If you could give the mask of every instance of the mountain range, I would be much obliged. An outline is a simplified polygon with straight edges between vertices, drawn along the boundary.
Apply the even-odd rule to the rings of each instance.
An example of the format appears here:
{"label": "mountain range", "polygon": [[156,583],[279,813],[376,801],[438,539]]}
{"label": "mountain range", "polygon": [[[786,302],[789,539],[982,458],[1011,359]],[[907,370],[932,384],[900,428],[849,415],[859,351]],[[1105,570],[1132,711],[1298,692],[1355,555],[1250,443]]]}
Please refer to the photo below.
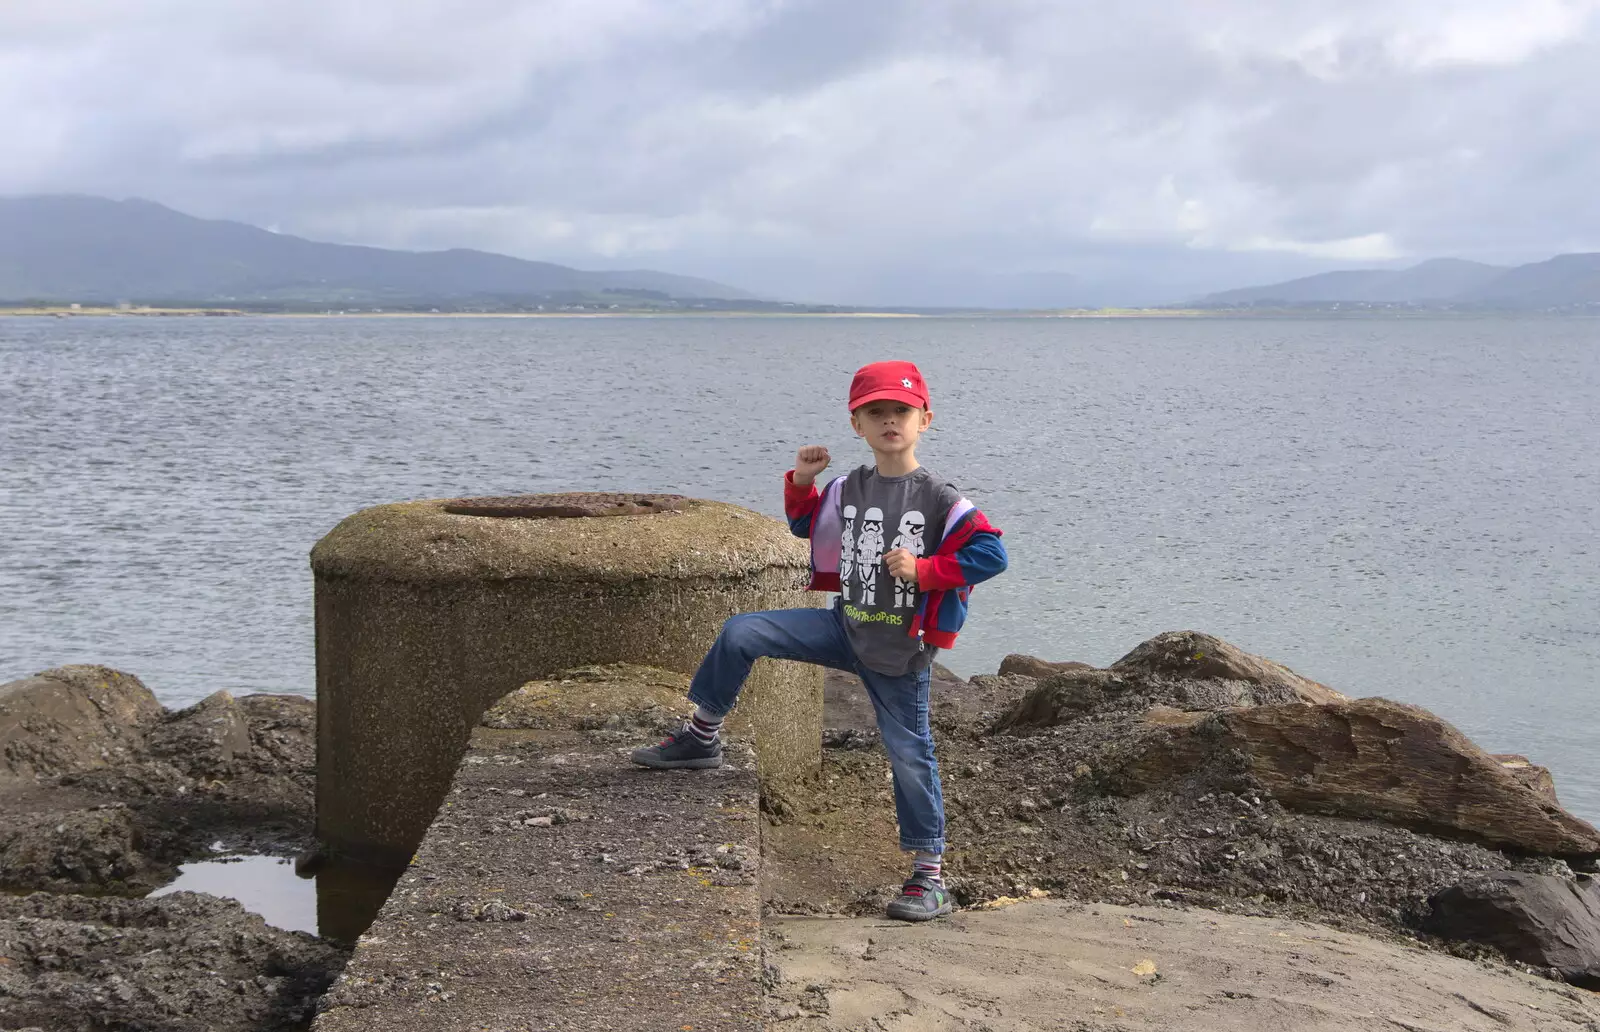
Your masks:
{"label": "mountain range", "polygon": [[1358,270],[1329,272],[1275,284],[1213,293],[1194,303],[1197,307],[1216,308],[1309,307],[1318,308],[1349,305],[1376,307],[1400,306],[1434,309],[1532,311],[1600,310],[1600,253],[1575,253],[1510,268],[1456,259],[1434,259],[1400,270]]}
{"label": "mountain range", "polygon": [[[77,195],[0,197],[0,303],[43,302],[330,307],[379,306],[508,309],[555,302],[556,306],[839,310],[764,300],[727,284],[649,270],[589,271],[468,249],[420,252],[317,242],[236,222],[196,218],[146,200],[115,200]],[[1407,268],[1332,271],[1263,286],[1224,291],[1172,306],[1240,310],[1363,308],[1471,311],[1600,311],[1600,254],[1580,252],[1511,268],[1443,257]],[[1003,276],[979,271],[895,275],[885,269],[883,281],[867,291],[884,303],[1031,309],[1174,302],[1190,291],[1158,287],[1159,270],[1147,266],[1126,283],[1098,284],[1063,272]]]}
{"label": "mountain range", "polygon": [[348,304],[406,301],[416,303],[527,303],[564,297],[640,292],[674,298],[750,299],[752,295],[726,284],[647,270],[594,272],[467,249],[415,252],[316,242],[236,222],[198,219],[146,200],[114,200],[78,195],[0,197],[0,301],[139,302],[254,302],[286,300]]}

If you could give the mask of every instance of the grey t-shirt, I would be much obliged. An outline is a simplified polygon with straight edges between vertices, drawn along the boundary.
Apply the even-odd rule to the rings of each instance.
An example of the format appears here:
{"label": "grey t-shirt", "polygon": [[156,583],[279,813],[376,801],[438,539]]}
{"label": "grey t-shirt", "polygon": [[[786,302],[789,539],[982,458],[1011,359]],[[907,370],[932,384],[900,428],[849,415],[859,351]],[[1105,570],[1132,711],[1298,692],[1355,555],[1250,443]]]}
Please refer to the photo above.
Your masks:
{"label": "grey t-shirt", "polygon": [[931,555],[940,543],[947,514],[960,497],[958,490],[923,467],[900,477],[882,477],[873,466],[863,466],[850,473],[841,488],[842,548],[840,571],[842,612],[847,635],[861,663],[875,671],[893,676],[927,668],[937,651],[908,633],[919,600],[915,583],[899,581],[889,573],[882,555],[901,546],[920,557]]}

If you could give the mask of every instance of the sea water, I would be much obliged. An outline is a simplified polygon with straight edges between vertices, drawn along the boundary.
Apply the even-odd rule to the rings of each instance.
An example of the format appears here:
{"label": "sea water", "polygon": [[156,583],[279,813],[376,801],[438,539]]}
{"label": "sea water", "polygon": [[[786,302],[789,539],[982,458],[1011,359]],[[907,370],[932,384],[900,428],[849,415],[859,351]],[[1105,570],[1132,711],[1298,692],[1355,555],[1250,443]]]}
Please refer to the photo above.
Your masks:
{"label": "sea water", "polygon": [[917,361],[931,385],[935,423],[918,454],[1004,528],[1011,570],[973,592],[971,626],[942,660],[962,675],[993,671],[1008,651],[1107,664],[1161,630],[1191,628],[1215,634],[1354,696],[1382,695],[1432,708],[1492,751],[1521,752],[1552,768],[1562,800],[1578,814],[1600,821],[1600,777],[1591,764],[1600,721],[1593,688],[1600,661],[1600,418],[1600,321],[1571,319],[1242,320],[744,318],[150,318],[0,319],[0,681],[68,662],[105,663],[137,674],[171,707],[216,691],[313,693],[311,546],[341,518],[365,506],[410,498],[578,490],[666,491],[721,499],[780,515],[781,475],[802,443],[829,445],[838,472],[870,458],[847,424],[843,395],[856,366],[889,356]]}

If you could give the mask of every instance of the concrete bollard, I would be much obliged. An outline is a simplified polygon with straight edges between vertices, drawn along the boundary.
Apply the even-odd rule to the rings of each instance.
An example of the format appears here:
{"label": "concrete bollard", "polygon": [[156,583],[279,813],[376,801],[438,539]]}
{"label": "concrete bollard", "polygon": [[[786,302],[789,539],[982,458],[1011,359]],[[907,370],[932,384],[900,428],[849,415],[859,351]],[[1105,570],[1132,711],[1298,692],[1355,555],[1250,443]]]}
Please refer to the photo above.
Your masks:
{"label": "concrete bollard", "polygon": [[[743,611],[819,606],[823,596],[805,591],[807,548],[778,521],[732,505],[675,496],[581,494],[422,501],[373,507],[342,520],[310,553],[315,579],[318,727],[317,832],[335,854],[377,863],[403,863],[421,841],[461,761],[471,729],[491,703],[523,684],[579,665],[625,661],[692,673],[727,617]],[[734,733],[753,733],[762,781],[789,781],[819,768],[823,678],[815,666],[761,660],[753,672],[729,725]]]}

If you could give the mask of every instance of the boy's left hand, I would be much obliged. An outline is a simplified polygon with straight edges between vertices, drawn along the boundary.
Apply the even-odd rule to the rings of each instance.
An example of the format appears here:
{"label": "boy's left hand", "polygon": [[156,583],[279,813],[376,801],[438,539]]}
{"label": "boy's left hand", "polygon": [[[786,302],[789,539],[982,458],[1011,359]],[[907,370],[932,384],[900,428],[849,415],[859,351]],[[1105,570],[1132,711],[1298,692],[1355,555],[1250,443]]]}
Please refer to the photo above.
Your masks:
{"label": "boy's left hand", "polygon": [[905,548],[896,548],[884,553],[884,561],[891,575],[902,581],[916,585],[918,581],[917,577],[916,556]]}

